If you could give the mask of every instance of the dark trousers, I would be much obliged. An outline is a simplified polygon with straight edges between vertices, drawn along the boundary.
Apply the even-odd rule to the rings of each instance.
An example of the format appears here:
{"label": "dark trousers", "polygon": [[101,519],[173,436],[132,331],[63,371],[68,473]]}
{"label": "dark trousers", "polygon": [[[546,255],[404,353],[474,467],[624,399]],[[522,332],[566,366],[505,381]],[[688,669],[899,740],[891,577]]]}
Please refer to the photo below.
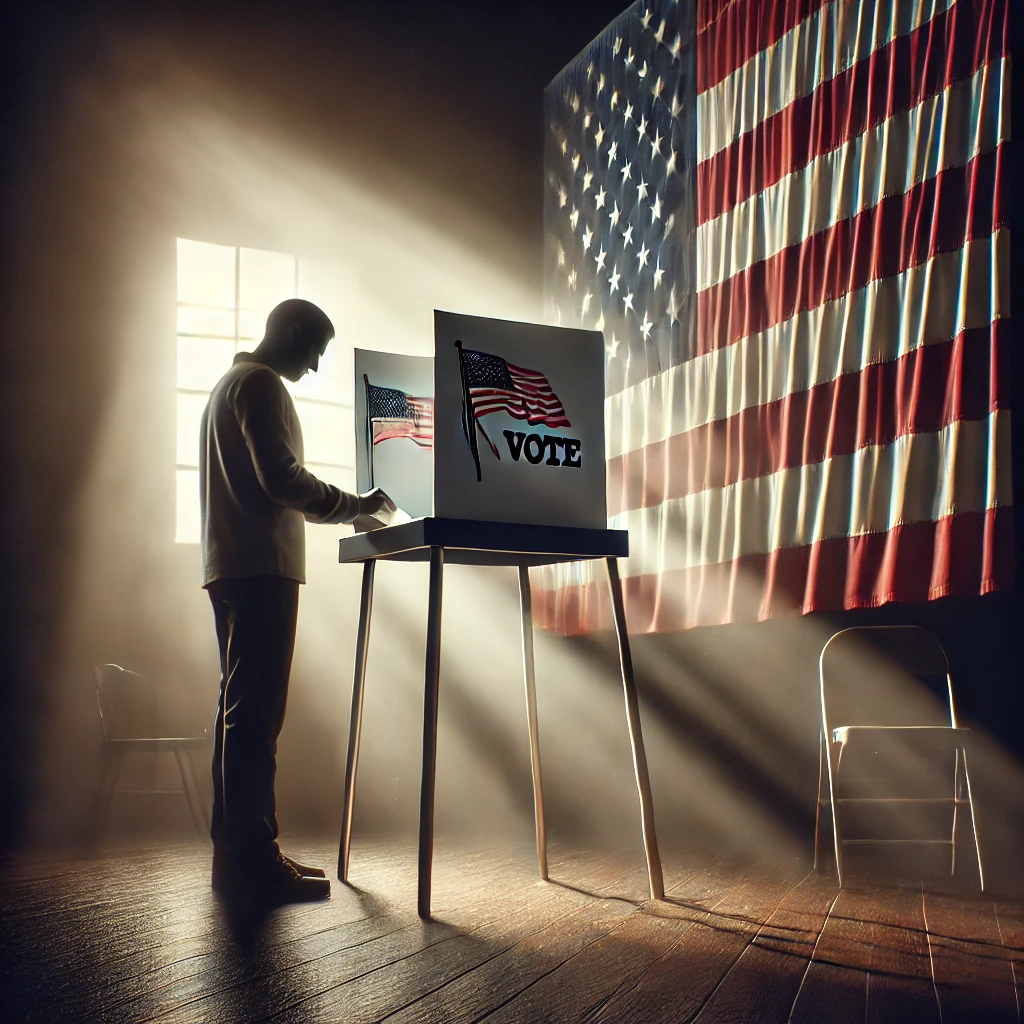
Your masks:
{"label": "dark trousers", "polygon": [[207,588],[213,605],[221,664],[221,680],[214,735],[211,835],[216,853],[237,861],[259,861],[276,856],[278,831],[274,790],[277,740],[283,724],[296,627],[299,583],[283,577],[268,576],[214,581]]}

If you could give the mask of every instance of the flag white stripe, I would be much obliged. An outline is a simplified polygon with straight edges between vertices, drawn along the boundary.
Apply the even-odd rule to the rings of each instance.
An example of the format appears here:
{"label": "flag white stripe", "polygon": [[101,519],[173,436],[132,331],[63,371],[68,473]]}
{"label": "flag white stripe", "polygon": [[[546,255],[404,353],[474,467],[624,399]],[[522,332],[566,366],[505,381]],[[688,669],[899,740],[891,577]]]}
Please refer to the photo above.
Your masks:
{"label": "flag white stripe", "polygon": [[840,221],[875,206],[883,197],[899,194],[950,167],[961,166],[1010,137],[1009,109],[1002,92],[1009,84],[1009,63],[1003,59],[984,66],[975,74],[905,112],[899,113],[744,201],[696,229],[696,290],[702,291]]}
{"label": "flag white stripe", "polygon": [[877,363],[897,359],[921,345],[946,342],[966,329],[981,327],[1009,314],[1009,229],[1001,229],[989,238],[972,241],[956,252],[939,255],[899,275],[885,278],[724,348],[717,349],[640,382],[606,400],[606,433],[608,458],[635,450],[715,420],[776,400]]}
{"label": "flag white stripe", "polygon": [[750,130],[896,38],[910,33],[953,5],[954,0],[865,0],[855,5],[846,0],[834,0],[813,13],[720,82],[697,96],[697,161],[707,160]]}
{"label": "flag white stripe", "polygon": [[610,527],[629,530],[631,553],[621,571],[625,577],[730,561],[745,555],[763,554],[782,548],[806,546],[825,539],[889,531],[900,524],[936,520],[954,513],[977,512],[1012,503],[1012,483],[1009,462],[1010,412],[998,411],[981,421],[956,421],[938,432],[904,436],[889,445],[865,447],[858,452],[666,501],[655,508],[632,510],[611,518]]}

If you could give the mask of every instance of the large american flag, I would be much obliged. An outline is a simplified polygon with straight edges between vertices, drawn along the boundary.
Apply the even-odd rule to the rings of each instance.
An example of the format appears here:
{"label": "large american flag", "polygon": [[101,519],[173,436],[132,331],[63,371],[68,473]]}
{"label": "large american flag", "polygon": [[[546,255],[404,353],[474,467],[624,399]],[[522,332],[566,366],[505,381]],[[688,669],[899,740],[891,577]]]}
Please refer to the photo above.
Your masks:
{"label": "large american flag", "polygon": [[[624,574],[632,629],[651,631],[1006,589],[1013,585],[1008,348],[1008,229],[1004,195],[1010,122],[1007,0],[639,0],[558,76],[546,92],[546,278],[549,314],[555,322],[604,329],[608,358],[607,424],[611,526],[630,529],[631,553]],[[606,617],[604,596],[586,568],[566,567],[548,575],[541,612],[567,632],[591,628]]]}

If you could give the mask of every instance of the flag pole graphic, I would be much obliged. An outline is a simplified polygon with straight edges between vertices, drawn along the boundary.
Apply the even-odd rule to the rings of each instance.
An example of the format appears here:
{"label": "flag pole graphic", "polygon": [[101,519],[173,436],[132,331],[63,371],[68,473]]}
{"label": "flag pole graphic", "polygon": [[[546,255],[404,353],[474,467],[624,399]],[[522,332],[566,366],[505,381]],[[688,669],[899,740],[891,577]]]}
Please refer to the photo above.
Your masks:
{"label": "flag pole graphic", "polygon": [[463,392],[464,424],[475,464],[478,482],[482,481],[476,429],[477,423],[467,381],[463,357],[462,342],[456,339],[455,344],[458,351],[460,374]]}
{"label": "flag pole graphic", "polygon": [[375,487],[374,478],[374,467],[373,436],[371,414],[370,386],[368,376],[365,372],[363,376],[365,399],[365,425],[367,441],[367,451],[369,475],[369,489],[371,490]]}

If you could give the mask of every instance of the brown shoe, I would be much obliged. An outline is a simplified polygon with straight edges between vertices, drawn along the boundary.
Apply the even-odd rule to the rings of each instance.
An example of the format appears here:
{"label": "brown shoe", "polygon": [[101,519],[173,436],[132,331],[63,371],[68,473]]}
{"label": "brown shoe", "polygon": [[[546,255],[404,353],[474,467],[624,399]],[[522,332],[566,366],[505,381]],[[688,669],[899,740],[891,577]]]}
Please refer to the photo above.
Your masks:
{"label": "brown shoe", "polygon": [[[226,854],[215,848],[213,858],[211,876],[211,887],[216,892],[223,891],[228,870]],[[295,869],[300,875],[313,878],[326,878],[325,873],[323,869],[316,867],[302,864],[281,853],[280,858]]]}
{"label": "brown shoe", "polygon": [[275,859],[264,864],[226,865],[226,869],[214,880],[214,888],[231,902],[265,906],[275,906],[292,903],[322,900],[330,898],[330,881],[325,877],[305,876],[283,855],[278,854]]}

